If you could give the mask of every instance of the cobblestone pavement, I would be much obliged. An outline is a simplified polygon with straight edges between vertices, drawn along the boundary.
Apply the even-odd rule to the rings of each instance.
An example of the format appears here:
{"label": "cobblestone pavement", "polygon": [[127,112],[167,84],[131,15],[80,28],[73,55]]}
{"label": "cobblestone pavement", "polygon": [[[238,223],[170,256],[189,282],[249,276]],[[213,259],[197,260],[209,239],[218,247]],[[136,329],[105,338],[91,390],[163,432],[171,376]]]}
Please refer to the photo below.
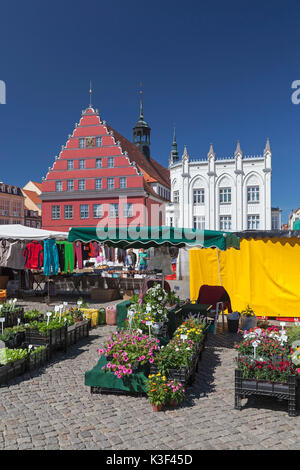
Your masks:
{"label": "cobblestone pavement", "polygon": [[75,450],[79,449],[138,450],[209,450],[300,449],[299,427],[300,416],[288,417],[286,402],[242,400],[243,410],[234,410],[234,356],[233,344],[239,336],[223,330],[220,323],[216,335],[209,333],[195,382],[188,390],[188,399],[180,408],[154,413],[146,398],[115,395],[91,395],[89,388],[84,385],[84,373],[95,365],[98,359],[96,351],[115,328],[108,326],[97,327],[90,332],[90,337],[69,348],[67,353],[57,353],[45,368],[11,381],[8,387],[0,388],[0,449],[31,449],[44,450],[48,449]]}

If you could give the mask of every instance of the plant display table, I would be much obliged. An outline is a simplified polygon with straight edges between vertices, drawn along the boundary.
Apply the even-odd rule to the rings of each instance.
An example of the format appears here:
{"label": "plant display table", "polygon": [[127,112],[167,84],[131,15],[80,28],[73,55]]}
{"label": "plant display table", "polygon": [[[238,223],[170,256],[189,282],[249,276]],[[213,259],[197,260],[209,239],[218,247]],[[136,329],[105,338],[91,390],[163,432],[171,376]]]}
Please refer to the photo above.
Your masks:
{"label": "plant display table", "polygon": [[101,356],[96,366],[92,370],[85,372],[85,385],[91,387],[91,393],[100,393],[104,392],[117,393],[121,393],[146,394],[145,383],[146,379],[149,374],[150,366],[143,366],[138,370],[133,372],[130,377],[117,378],[112,372],[104,372],[101,368],[107,365],[109,361],[103,356]]}
{"label": "plant display table", "polygon": [[296,416],[297,386],[297,377],[294,375],[289,376],[286,384],[262,381],[247,379],[242,379],[242,372],[236,368],[235,373],[235,409],[242,410],[241,399],[253,396],[265,396],[287,400],[288,404],[288,416]]}

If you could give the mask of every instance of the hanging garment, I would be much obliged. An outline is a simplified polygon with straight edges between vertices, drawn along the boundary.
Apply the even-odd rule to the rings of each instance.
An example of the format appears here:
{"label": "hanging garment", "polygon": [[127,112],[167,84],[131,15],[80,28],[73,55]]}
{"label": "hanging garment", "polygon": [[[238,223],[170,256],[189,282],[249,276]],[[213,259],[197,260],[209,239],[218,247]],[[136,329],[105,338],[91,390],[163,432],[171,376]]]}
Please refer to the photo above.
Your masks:
{"label": "hanging garment", "polygon": [[9,248],[7,256],[7,262],[6,266],[12,269],[22,270],[25,266],[24,250],[25,246],[24,242],[20,241],[15,241],[17,242],[11,242]]}
{"label": "hanging garment", "polygon": [[59,249],[61,253],[62,253],[64,249],[64,263],[62,271],[66,273],[68,272],[68,269],[72,274],[74,270],[74,252],[73,243],[71,242],[63,241],[59,241],[58,240],[57,245],[61,247]]}
{"label": "hanging garment", "polygon": [[56,242],[58,252],[59,266],[61,274],[63,271],[64,273],[65,265],[65,249],[64,245],[59,242]]}
{"label": "hanging garment", "polygon": [[23,253],[25,258],[25,268],[32,269],[41,269],[43,265],[44,260],[43,253],[43,246],[37,241],[33,241],[26,245],[26,246]]}
{"label": "hanging garment", "polygon": [[58,251],[55,239],[48,239],[44,240],[44,274],[48,277],[51,273],[51,268],[52,270],[52,274],[55,275],[58,273],[59,266],[59,262]]}
{"label": "hanging garment", "polygon": [[83,249],[82,247],[83,252],[82,250],[83,260],[85,261],[89,259],[89,248],[90,250],[89,244],[83,244]]}
{"label": "hanging garment", "polygon": [[10,245],[10,243],[9,242],[5,240],[1,240],[0,245],[0,266],[2,267],[6,267],[7,265],[7,259],[9,251]]}
{"label": "hanging garment", "polygon": [[74,242],[73,246],[74,252],[74,265],[76,268],[76,262],[78,268],[81,269],[83,268],[83,261],[82,250],[82,246],[81,242]]}

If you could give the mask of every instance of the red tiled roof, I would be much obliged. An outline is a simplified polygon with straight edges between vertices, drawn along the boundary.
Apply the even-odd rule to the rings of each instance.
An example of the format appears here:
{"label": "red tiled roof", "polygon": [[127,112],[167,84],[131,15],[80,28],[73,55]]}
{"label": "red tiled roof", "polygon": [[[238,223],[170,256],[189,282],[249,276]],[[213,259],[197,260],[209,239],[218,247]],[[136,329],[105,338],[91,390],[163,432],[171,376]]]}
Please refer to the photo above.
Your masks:
{"label": "red tiled roof", "polygon": [[32,181],[33,184],[37,186],[40,191],[42,191],[42,184],[37,182]]}
{"label": "red tiled roof", "polygon": [[[170,187],[169,170],[165,168],[152,158],[147,159],[139,149],[136,145],[129,141],[115,130],[111,126],[107,125],[108,130],[113,132],[114,136],[120,143],[123,151],[127,151],[129,159],[135,162],[144,175],[145,182],[157,182],[169,189]],[[155,193],[157,197],[159,195]]]}
{"label": "red tiled roof", "polygon": [[33,191],[27,190],[22,189],[23,194],[29,198],[33,203],[37,205],[42,203],[42,202],[37,193]]}

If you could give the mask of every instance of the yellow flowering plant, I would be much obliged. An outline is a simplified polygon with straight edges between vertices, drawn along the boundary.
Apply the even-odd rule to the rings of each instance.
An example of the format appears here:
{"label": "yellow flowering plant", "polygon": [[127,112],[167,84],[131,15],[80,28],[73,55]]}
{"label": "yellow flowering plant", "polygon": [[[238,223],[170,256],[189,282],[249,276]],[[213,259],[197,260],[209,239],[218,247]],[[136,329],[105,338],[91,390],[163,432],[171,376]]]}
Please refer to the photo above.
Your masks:
{"label": "yellow flowering plant", "polygon": [[150,403],[157,406],[160,405],[164,405],[168,403],[169,399],[170,390],[167,384],[167,380],[166,376],[159,374],[152,374],[148,376],[146,383],[146,387],[148,398]]}

